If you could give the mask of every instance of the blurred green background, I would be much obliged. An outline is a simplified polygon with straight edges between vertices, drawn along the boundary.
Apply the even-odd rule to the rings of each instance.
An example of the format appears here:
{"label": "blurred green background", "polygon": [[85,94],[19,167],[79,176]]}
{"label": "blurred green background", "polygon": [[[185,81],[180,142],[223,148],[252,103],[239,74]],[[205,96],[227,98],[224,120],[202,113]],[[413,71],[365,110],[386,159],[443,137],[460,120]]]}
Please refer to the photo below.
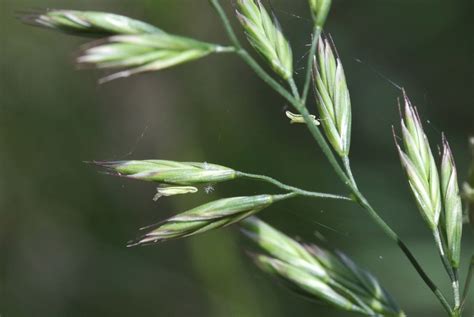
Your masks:
{"label": "blurred green background", "polygon": [[[155,191],[154,184],[134,182],[102,175],[86,164],[85,160],[162,158],[213,162],[249,172],[260,172],[304,188],[342,193],[343,187],[303,126],[289,125],[284,113],[287,105],[233,55],[213,56],[193,63],[157,73],[143,75],[98,86],[99,72],[75,70],[72,60],[84,40],[24,25],[14,18],[18,11],[42,8],[94,9],[119,13],[150,22],[170,32],[221,43],[229,43],[217,19],[205,0],[0,0],[0,168],[0,316],[36,316],[351,316],[299,298],[258,271],[242,251],[250,246],[233,227],[152,247],[126,249],[125,242],[136,236],[138,228],[217,197],[278,191],[272,187],[243,180],[217,185],[213,193],[151,201]],[[398,124],[397,98],[401,94],[385,77],[405,87],[427,122],[425,127],[435,149],[444,130],[454,150],[461,181],[468,167],[467,137],[473,133],[472,80],[472,1],[453,0],[336,0],[326,28],[334,39],[346,70],[353,103],[353,168],[363,190],[383,216],[407,242],[434,280],[450,296],[449,285],[431,238],[413,202],[393,144],[391,126]],[[444,316],[442,309],[399,250],[356,206],[345,203],[296,199],[265,210],[260,216],[283,231],[316,242],[318,233],[376,274],[410,316]],[[311,23],[305,0],[271,0],[295,52],[296,69],[302,70]],[[466,273],[468,257],[473,253],[473,234],[466,226],[464,235],[462,281]],[[465,316],[474,315],[474,301],[471,293]],[[223,1],[229,14],[233,12],[231,1]]]}

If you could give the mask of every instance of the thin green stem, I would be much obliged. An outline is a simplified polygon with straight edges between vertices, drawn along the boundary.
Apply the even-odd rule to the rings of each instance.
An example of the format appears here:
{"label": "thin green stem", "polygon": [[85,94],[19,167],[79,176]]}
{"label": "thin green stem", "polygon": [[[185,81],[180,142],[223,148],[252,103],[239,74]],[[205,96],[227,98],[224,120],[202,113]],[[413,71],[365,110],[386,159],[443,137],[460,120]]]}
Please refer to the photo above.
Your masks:
{"label": "thin green stem", "polygon": [[447,248],[438,227],[433,233],[436,244],[437,245],[439,254],[444,267],[450,279],[454,297],[455,308],[459,308],[460,304],[460,300],[459,285],[457,270],[453,268],[446,255],[445,249]]}
{"label": "thin green stem", "polygon": [[344,196],[325,193],[316,192],[304,190],[293,186],[287,185],[271,177],[263,175],[250,174],[250,173],[237,172],[237,177],[241,177],[251,179],[267,182],[272,184],[282,189],[287,191],[296,193],[302,196],[310,197],[315,198],[334,199],[339,200],[352,201],[352,199]]}
{"label": "thin green stem", "polygon": [[248,52],[244,49],[240,49],[236,52],[252,70],[267,84],[291,104],[299,103],[298,99],[295,99],[292,94],[272,77],[266,72]]}
{"label": "thin green stem", "polygon": [[291,91],[293,95],[296,99],[300,99],[300,98],[297,86],[295,82],[293,77],[291,77],[288,79],[288,83],[290,87]]}
{"label": "thin green stem", "polygon": [[308,57],[307,61],[307,65],[305,77],[304,87],[301,99],[302,103],[302,104],[306,104],[307,99],[311,82],[311,78],[312,66],[313,58],[316,52],[318,40],[323,29],[319,26],[315,26],[314,30],[313,30],[311,46]]}
{"label": "thin green stem", "polygon": [[234,53],[236,52],[236,48],[233,46],[221,46],[219,45],[215,47],[214,52],[217,53]]}
{"label": "thin green stem", "polygon": [[463,293],[460,310],[462,310],[463,309],[469,292],[473,274],[474,268],[474,254],[471,258],[471,260],[464,288]]}
{"label": "thin green stem", "polygon": [[343,158],[342,156],[343,165],[347,175],[349,178],[353,187],[357,188],[357,184],[353,175],[350,165],[350,161],[348,156],[344,156]]}
{"label": "thin green stem", "polygon": [[210,3],[217,13],[223,24],[229,38],[234,46],[238,49],[242,47],[239,41],[225,12],[220,4],[218,0],[209,0]]}
{"label": "thin green stem", "polygon": [[276,202],[288,199],[293,198],[299,195],[298,193],[294,192],[285,194],[278,195],[274,195],[273,197],[273,201]]}
{"label": "thin green stem", "polygon": [[454,301],[455,305],[454,309],[456,310],[460,309],[461,305],[460,285],[459,280],[459,275],[458,270],[457,268],[453,268],[454,281],[453,281],[452,285],[454,296]]}
{"label": "thin green stem", "polygon": [[446,256],[445,250],[446,248],[443,242],[443,241],[439,228],[436,228],[433,232],[434,239],[437,247],[438,248],[438,252],[440,256],[443,263],[443,265],[449,276],[451,281],[455,280],[454,279],[454,275],[453,270]]}
{"label": "thin green stem", "polygon": [[298,112],[302,115],[305,122],[311,134],[316,141],[318,145],[321,149],[328,160],[330,164],[338,176],[348,188],[348,189],[352,191],[351,182],[340,165],[337,159],[332,150],[326,141],[322,133],[319,128],[315,123],[310,114],[307,108],[299,102],[293,105]]}

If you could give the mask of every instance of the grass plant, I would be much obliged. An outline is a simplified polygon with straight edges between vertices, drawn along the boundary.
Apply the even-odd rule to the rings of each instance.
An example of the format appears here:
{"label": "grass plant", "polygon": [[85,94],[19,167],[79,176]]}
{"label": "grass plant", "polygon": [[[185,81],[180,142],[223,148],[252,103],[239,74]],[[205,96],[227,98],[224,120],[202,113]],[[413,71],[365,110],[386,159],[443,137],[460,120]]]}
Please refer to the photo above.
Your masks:
{"label": "grass plant", "polygon": [[[173,34],[151,24],[115,14],[91,11],[53,10],[25,15],[24,21],[37,26],[93,39],[81,52],[76,62],[81,65],[113,72],[101,79],[101,83],[145,72],[156,71],[182,64],[214,54],[235,54],[292,107],[286,114],[291,123],[304,124],[341,181],[344,194],[309,191],[285,184],[269,176],[246,173],[233,168],[202,162],[180,162],[164,159],[92,162],[110,174],[159,184],[155,198],[197,193],[200,186],[239,179],[267,182],[279,189],[282,193],[224,198],[187,210],[157,224],[142,228],[146,232],[128,246],[147,245],[190,236],[240,223],[242,233],[256,244],[258,251],[248,253],[258,267],[299,294],[319,302],[324,302],[338,309],[370,316],[406,316],[402,309],[377,278],[340,251],[313,243],[304,243],[293,239],[257,218],[256,214],[278,202],[299,197],[311,199],[330,199],[357,204],[401,251],[436,298],[448,316],[462,316],[472,276],[472,260],[465,284],[459,282],[463,221],[472,225],[474,216],[474,165],[466,182],[460,191],[455,161],[447,140],[443,134],[440,160],[433,152],[422,125],[420,116],[404,90],[402,98],[402,115],[400,129],[394,129],[396,147],[417,207],[427,227],[431,231],[443,265],[452,283],[452,300],[442,293],[409,248],[369,202],[352,174],[350,154],[353,109],[341,59],[337,56],[334,44],[321,34],[331,6],[331,0],[308,0],[308,11],[314,22],[309,38],[311,42],[302,88],[296,85],[292,48],[275,14],[261,0],[237,0],[235,14],[249,43],[256,53],[255,57],[242,44],[219,0],[208,0],[221,22],[230,41],[229,45],[217,44]],[[310,114],[307,105],[309,93],[313,91],[319,114]],[[470,143],[474,150],[474,139]]]}

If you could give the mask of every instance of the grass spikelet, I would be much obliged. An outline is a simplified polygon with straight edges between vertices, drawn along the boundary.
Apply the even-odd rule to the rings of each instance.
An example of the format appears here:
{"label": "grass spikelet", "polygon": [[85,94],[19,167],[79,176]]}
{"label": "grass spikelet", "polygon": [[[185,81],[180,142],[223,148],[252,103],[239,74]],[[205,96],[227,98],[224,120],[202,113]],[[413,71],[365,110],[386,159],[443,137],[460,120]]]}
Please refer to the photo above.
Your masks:
{"label": "grass spikelet", "polygon": [[404,118],[401,120],[402,134],[404,149],[397,143],[398,150],[402,164],[407,173],[410,187],[415,198],[420,212],[432,231],[436,231],[439,221],[442,206],[441,201],[440,184],[439,177],[435,161],[427,138],[425,134],[418,114],[416,110],[412,105],[405,93],[404,96]]}
{"label": "grass spikelet", "polygon": [[313,78],[316,93],[318,109],[320,114],[322,125],[328,140],[339,155],[343,157],[347,157],[350,149],[351,135],[351,122],[352,118],[350,97],[342,64],[339,58],[336,58],[328,41],[320,38],[318,48],[318,54],[313,63]]}
{"label": "grass spikelet", "polygon": [[378,315],[389,316],[406,316],[393,299],[373,275],[361,268],[347,256],[340,252],[332,252],[315,245],[308,245],[298,242],[255,217],[251,217],[241,221],[242,233],[255,242],[265,254],[257,254],[252,256],[257,265],[263,270],[283,281],[292,289],[313,300],[326,302],[342,310],[353,311],[372,316]]}
{"label": "grass spikelet", "polygon": [[166,160],[131,160],[129,161],[109,161],[93,162],[93,164],[103,168],[111,174],[139,180],[184,186],[221,182],[231,180],[236,177],[236,171],[226,167],[214,164],[195,162],[181,162]]}
{"label": "grass spikelet", "polygon": [[219,52],[222,48],[219,46],[194,40],[189,38],[163,33],[155,34],[127,35],[119,35],[113,36],[104,41],[97,42],[83,50],[77,61],[80,65],[90,65],[97,68],[104,69],[126,68],[120,71],[101,79],[101,83],[130,76],[135,74],[160,70],[198,59],[206,56],[213,52]]}
{"label": "grass spikelet", "polygon": [[462,227],[463,223],[462,218],[462,204],[458,184],[456,168],[451,150],[446,138],[443,135],[443,147],[441,167],[441,184],[444,207],[444,227],[447,240],[448,252],[448,257],[453,267],[458,269],[460,262],[460,255],[462,231]]}
{"label": "grass spikelet", "polygon": [[164,221],[156,226],[156,228],[134,241],[129,243],[129,246],[146,245],[189,236],[204,232],[212,229],[224,227],[240,221],[256,213],[269,206],[273,203],[291,197],[288,195],[268,195],[246,196],[221,199],[205,204],[179,214]]}
{"label": "grass spikelet", "polygon": [[23,15],[22,20],[27,23],[75,35],[93,37],[102,37],[119,34],[139,34],[162,33],[161,29],[147,23],[124,16],[110,13],[94,11],[58,10],[50,10],[45,12]]}
{"label": "grass spikelet", "polygon": [[292,77],[293,73],[293,59],[291,47],[282,32],[279,23],[275,17],[271,18],[269,14],[263,5],[260,0],[237,0],[238,7],[237,16],[243,27],[249,41],[256,50],[262,55],[277,74],[286,80]]}

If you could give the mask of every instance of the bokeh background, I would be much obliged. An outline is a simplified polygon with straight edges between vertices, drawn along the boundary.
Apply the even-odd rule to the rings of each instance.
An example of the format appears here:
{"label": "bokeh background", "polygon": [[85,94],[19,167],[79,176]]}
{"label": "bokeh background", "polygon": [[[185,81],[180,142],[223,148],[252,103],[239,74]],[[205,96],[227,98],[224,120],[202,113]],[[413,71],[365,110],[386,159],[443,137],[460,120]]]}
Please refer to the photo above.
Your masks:
{"label": "bokeh background", "polygon": [[[136,236],[138,228],[217,197],[278,191],[267,185],[244,181],[219,184],[212,193],[152,201],[155,186],[101,175],[84,160],[161,158],[213,162],[245,171],[264,173],[304,188],[342,193],[343,187],[303,126],[290,125],[284,115],[287,105],[233,55],[214,56],[172,69],[97,86],[98,72],[74,70],[73,57],[85,40],[23,25],[15,17],[19,11],[42,8],[92,9],[114,12],[151,22],[170,32],[221,43],[228,43],[221,26],[205,0],[0,0],[0,16],[0,313],[1,317],[46,316],[351,316],[299,298],[258,271],[243,253],[250,246],[234,227],[152,247],[126,249],[125,242]],[[397,99],[401,93],[390,81],[405,87],[426,121],[425,127],[435,149],[444,130],[455,152],[460,178],[464,179],[470,161],[466,138],[473,133],[472,78],[472,1],[452,0],[336,0],[325,31],[332,34],[345,67],[352,96],[354,122],[352,154],[353,166],[360,185],[381,214],[407,242],[434,280],[449,295],[449,286],[431,238],[413,202],[393,144],[391,127],[398,124]],[[410,316],[445,316],[441,307],[401,253],[357,206],[344,203],[296,199],[263,211],[261,217],[288,233],[316,242],[320,234],[376,274]],[[296,69],[302,70],[311,23],[305,0],[271,0],[295,52]],[[466,226],[464,235],[462,281],[466,273],[468,257],[473,253],[473,234]],[[473,316],[474,305],[471,293],[465,316]],[[230,15],[233,11],[231,1],[223,1]]]}

